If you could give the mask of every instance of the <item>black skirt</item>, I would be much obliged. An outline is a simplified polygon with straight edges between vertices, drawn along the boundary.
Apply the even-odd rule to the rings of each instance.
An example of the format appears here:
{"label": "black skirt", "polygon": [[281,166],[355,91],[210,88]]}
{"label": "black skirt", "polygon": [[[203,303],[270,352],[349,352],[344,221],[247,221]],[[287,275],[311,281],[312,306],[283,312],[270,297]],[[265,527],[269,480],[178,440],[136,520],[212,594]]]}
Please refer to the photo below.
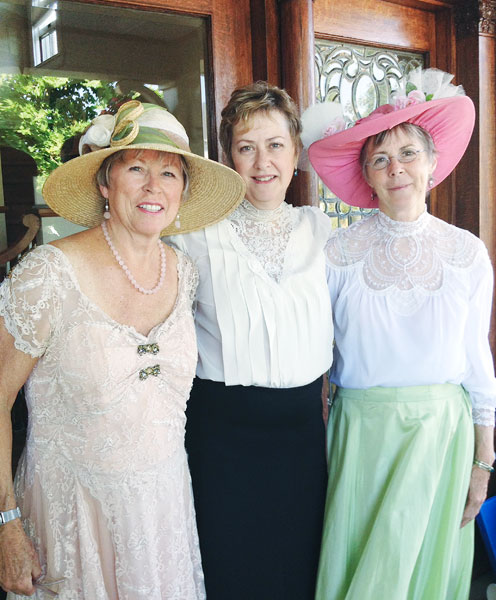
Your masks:
{"label": "black skirt", "polygon": [[320,546],[327,479],[325,452],[325,430],[322,416],[321,379],[302,387],[285,389],[233,386],[196,378],[187,409],[186,443],[192,479],[205,580],[208,600],[313,600]]}

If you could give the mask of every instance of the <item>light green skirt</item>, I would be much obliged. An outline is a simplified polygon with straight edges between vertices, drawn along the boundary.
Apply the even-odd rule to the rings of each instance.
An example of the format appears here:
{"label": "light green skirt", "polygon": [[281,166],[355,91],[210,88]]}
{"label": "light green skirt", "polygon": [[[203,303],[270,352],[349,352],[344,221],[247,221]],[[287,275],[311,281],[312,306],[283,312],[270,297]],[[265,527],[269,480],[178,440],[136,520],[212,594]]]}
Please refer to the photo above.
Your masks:
{"label": "light green skirt", "polygon": [[316,596],[316,600],[468,600],[473,553],[473,522],[460,530],[470,477],[474,446],[470,402],[467,394],[460,385],[445,384],[399,388],[372,388],[364,390],[338,389],[331,413],[328,431],[329,479],[323,539]]}

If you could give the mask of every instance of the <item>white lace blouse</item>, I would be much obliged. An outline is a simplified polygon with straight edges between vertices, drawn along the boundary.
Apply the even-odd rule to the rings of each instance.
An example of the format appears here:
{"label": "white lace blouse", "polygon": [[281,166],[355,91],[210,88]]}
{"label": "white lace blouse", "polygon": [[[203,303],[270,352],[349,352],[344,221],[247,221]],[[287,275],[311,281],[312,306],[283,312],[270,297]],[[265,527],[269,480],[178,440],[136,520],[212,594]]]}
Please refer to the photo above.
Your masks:
{"label": "white lace blouse", "polygon": [[296,208],[284,203],[274,210],[258,210],[245,200],[226,220],[205,230],[172,238],[172,243],[195,260],[200,274],[195,318],[199,351],[198,377],[217,381],[225,381],[227,385],[251,385],[281,388],[305,385],[322,375],[331,365],[333,332],[330,300],[327,289],[324,247],[331,232],[330,220],[319,209],[310,207]]}
{"label": "white lace blouse", "polygon": [[345,229],[336,230],[327,246],[328,282],[334,314],[335,348],[332,381],[339,386],[348,388],[389,387],[447,383],[462,384],[472,397],[474,423],[494,426],[494,411],[496,404],[496,383],[488,336],[492,296],[493,272],[485,246],[478,238],[424,212],[415,222],[397,222],[380,212]]}

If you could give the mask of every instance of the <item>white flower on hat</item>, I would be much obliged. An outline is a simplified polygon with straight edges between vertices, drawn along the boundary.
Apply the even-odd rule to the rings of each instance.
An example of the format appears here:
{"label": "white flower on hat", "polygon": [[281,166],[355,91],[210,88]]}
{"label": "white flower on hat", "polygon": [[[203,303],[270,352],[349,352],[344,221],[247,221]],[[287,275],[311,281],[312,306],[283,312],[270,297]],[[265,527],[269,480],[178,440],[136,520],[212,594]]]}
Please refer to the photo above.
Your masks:
{"label": "white flower on hat", "polygon": [[[425,101],[435,100],[460,95],[466,95],[461,85],[456,86],[451,83],[453,75],[434,68],[431,68],[423,70],[419,67],[409,72],[406,79],[398,90],[392,96],[393,101],[392,104],[399,108],[405,108],[401,105],[405,97],[411,99],[410,104]],[[424,94],[424,100],[421,99],[421,94]]]}
{"label": "white flower on hat", "polygon": [[343,116],[343,111],[341,105],[337,102],[322,102],[324,103],[315,104],[306,109],[301,117],[302,127],[301,140],[304,147],[307,148],[314,142],[322,138],[346,129],[346,122]]}
{"label": "white flower on hat", "polygon": [[84,152],[84,147],[89,146],[91,150],[103,148],[109,146],[111,137],[115,124],[115,116],[110,114],[104,114],[98,116],[92,120],[92,124],[90,127],[81,138],[79,144],[79,153],[81,156]]}

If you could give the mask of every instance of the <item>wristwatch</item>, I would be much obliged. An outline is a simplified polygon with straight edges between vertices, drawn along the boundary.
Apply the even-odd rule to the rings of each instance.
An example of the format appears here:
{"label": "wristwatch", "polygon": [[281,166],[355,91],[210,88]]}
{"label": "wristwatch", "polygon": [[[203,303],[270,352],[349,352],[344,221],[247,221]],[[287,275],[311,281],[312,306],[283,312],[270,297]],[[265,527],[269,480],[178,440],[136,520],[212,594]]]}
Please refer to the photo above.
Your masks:
{"label": "wristwatch", "polygon": [[17,508],[2,512],[1,510],[0,513],[0,527],[8,522],[18,518],[21,518],[21,513],[19,507],[17,507]]}

